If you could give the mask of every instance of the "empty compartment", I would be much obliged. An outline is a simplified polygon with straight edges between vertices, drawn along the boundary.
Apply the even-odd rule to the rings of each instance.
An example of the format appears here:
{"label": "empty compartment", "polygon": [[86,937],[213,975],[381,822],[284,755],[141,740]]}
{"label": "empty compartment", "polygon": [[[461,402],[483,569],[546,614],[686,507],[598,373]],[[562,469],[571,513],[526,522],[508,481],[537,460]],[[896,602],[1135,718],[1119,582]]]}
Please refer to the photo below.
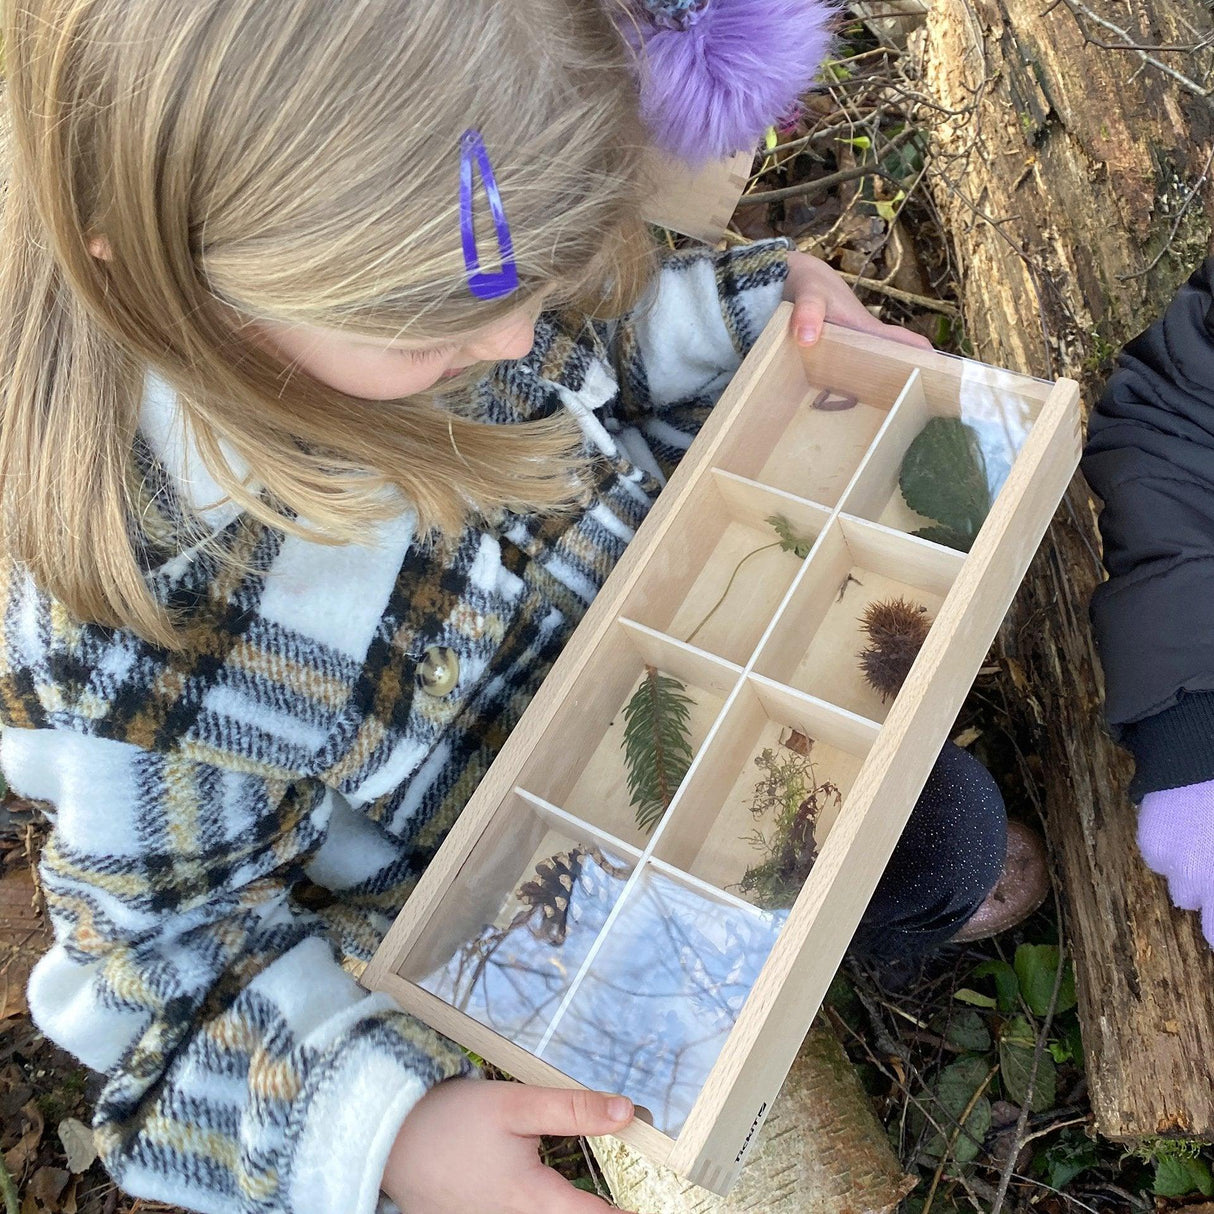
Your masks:
{"label": "empty compartment", "polygon": [[810,564],[782,613],[755,664],[756,672],[874,721],[883,721],[965,558],[962,553],[842,516],[823,537]]}
{"label": "empty compartment", "polygon": [[401,967],[400,974],[507,1039],[530,1050],[535,1049],[638,861],[639,853],[568,815],[514,792],[503,802],[445,893]]}
{"label": "empty compartment", "polygon": [[887,341],[863,337],[828,324],[818,344],[802,350],[791,338],[752,390],[762,402],[724,443],[716,463],[721,468],[830,507],[837,505],[913,369],[907,350]]}
{"label": "empty compartment", "polygon": [[939,355],[937,369],[917,371],[897,405],[889,423],[843,502],[844,511],[962,551],[968,551],[1001,489],[1041,407],[1048,385],[961,359]]}
{"label": "empty compartment", "polygon": [[829,519],[829,511],[730,474],[715,471],[701,480],[687,499],[622,608],[625,616],[738,664],[746,663],[800,568],[806,554]]}
{"label": "empty compartment", "polygon": [[878,732],[878,725],[753,675],[732,703],[708,750],[674,807],[653,853],[658,859],[767,910],[791,908]]}
{"label": "empty compartment", "polygon": [[729,1035],[782,926],[785,916],[761,911],[649,864],[631,887],[546,1042],[539,1049],[540,1058],[592,1089],[624,1093],[649,1114],[655,1127],[669,1135],[677,1135]]}
{"label": "empty compartment", "polygon": [[630,715],[626,710],[635,699],[638,712],[653,712],[653,704],[642,703],[646,689],[660,698],[659,715],[652,718],[658,728],[671,720],[671,710],[684,718],[675,724],[685,744],[681,749],[669,746],[669,733],[655,731],[654,747],[661,757],[647,771],[649,789],[664,797],[668,805],[692,756],[698,751],[741,673],[739,669],[633,622],[620,620],[611,628],[522,767],[518,782],[521,787],[637,847],[644,848],[660,814],[650,802],[635,800],[629,784],[629,766],[625,735]]}

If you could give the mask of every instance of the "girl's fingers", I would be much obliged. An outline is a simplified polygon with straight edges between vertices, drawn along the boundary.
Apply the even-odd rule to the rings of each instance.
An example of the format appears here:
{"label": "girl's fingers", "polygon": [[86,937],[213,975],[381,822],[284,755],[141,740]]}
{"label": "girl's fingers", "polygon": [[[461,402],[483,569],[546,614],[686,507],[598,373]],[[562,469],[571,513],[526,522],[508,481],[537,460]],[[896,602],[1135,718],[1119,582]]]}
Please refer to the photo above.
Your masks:
{"label": "girl's fingers", "polygon": [[545,1167],[537,1171],[530,1187],[528,1210],[535,1214],[601,1214],[615,1208],[596,1196],[576,1189],[553,1170]]}
{"label": "girl's fingers", "polygon": [[899,326],[882,323],[881,335],[897,342],[919,349],[929,351],[934,350],[933,344],[926,336]]}
{"label": "girl's fingers", "polygon": [[823,322],[828,320],[844,328],[875,335],[922,350],[933,350],[931,342],[924,336],[896,325],[888,324],[875,317],[853,296],[831,305],[824,295],[813,294],[800,297],[793,306],[792,328],[800,345],[812,345],[820,339]]}
{"label": "girl's fingers", "polygon": [[588,1091],[530,1087],[522,1085],[509,1085],[509,1090],[502,1094],[506,1104],[507,1126],[517,1135],[530,1137],[544,1135],[567,1136],[594,1136],[615,1132],[632,1120],[634,1107],[626,1097]]}
{"label": "girl's fingers", "polygon": [[794,305],[792,320],[793,331],[799,344],[804,345],[811,345],[817,342],[821,336],[822,328],[827,312],[827,302],[822,296],[808,295],[797,299]]}
{"label": "girl's fingers", "polygon": [[917,348],[930,350],[934,348],[927,338],[897,325],[889,324],[878,319],[856,300],[854,307],[848,306],[845,313],[841,309],[838,317],[828,316],[843,326],[861,332],[865,332]]}

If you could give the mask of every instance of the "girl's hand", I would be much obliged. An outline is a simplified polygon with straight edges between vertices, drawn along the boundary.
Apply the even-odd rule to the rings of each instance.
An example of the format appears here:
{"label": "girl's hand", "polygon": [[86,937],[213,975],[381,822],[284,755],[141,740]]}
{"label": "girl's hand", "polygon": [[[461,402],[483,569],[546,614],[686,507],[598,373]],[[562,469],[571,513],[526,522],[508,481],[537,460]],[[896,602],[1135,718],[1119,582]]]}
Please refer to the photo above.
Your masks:
{"label": "girl's hand", "polygon": [[794,251],[789,254],[789,271],[783,299],[794,303],[792,327],[799,345],[812,345],[818,341],[825,320],[856,331],[873,334],[925,350],[933,349],[927,338],[898,326],[886,324],[875,318],[855,296],[843,278],[825,262],[807,254]]}
{"label": "girl's hand", "polygon": [[540,1161],[537,1151],[541,1135],[575,1136],[599,1135],[618,1131],[633,1119],[633,1106],[626,1098],[591,1092],[540,1088],[507,1082],[452,1078],[429,1091],[406,1117],[391,1151],[381,1188],[408,1214],[598,1214],[612,1208],[595,1196],[579,1191]]}
{"label": "girl's hand", "polygon": [[1188,786],[1149,793],[1143,798],[1138,821],[1138,843],[1144,859],[1149,867],[1167,879],[1171,901],[1179,909],[1201,912],[1203,934],[1214,947],[1214,780]]}

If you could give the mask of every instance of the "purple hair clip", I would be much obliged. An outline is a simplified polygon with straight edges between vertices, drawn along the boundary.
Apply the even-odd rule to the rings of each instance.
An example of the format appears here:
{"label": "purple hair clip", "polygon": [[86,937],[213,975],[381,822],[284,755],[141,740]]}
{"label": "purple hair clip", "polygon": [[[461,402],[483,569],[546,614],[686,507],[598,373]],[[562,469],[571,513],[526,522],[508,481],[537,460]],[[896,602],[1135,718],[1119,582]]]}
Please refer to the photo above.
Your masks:
{"label": "purple hair clip", "polygon": [[[512,294],[520,285],[509,225],[485,144],[480,132],[470,128],[464,132],[460,144],[461,156],[460,179],[461,235],[469,288],[474,295],[482,300],[491,301]],[[481,271],[473,217],[473,165],[474,157],[484,185],[495,227],[501,266],[497,272]]]}

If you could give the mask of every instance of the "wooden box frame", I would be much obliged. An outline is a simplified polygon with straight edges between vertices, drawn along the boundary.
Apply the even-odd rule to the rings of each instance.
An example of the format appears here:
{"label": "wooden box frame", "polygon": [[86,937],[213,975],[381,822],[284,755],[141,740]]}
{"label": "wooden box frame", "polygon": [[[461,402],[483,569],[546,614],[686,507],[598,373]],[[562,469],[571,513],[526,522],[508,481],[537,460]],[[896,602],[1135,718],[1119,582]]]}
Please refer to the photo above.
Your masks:
{"label": "wooden box frame", "polygon": [[[603,740],[603,713],[617,714],[639,661],[658,665],[725,700],[664,820],[637,849],[652,868],[672,871],[704,854],[709,877],[714,855],[704,833],[678,834],[679,802],[729,783],[740,773],[766,718],[802,728],[854,757],[845,803],[680,1131],[674,1137],[638,1120],[619,1136],[658,1162],[717,1194],[728,1192],[800,1046],[907,818],[1078,462],[1082,438],[1078,386],[1067,379],[1051,384],[830,326],[813,352],[801,351],[789,336],[789,305],[782,306],[734,378],[376,953],[362,980],[438,1030],[525,1082],[562,1088],[580,1084],[402,976],[401,969],[436,919],[436,907],[462,878],[470,891],[488,844],[507,837],[512,814],[539,812],[558,824],[578,818],[551,798],[576,794],[580,767]],[[902,452],[930,415],[956,415],[973,392],[1022,405],[1032,423],[968,555],[908,534],[896,488]],[[934,596],[935,621],[901,693],[878,713],[832,703],[830,686],[801,685],[791,678],[795,646],[830,621],[832,601],[857,565]],[[759,581],[766,591],[742,596],[766,616],[725,637],[730,653],[711,636],[692,645],[663,633],[686,612],[685,592],[701,583],[719,547],[732,560],[730,532],[775,509],[817,537],[809,556],[793,571]],[[593,838],[626,833],[617,808],[623,777],[605,781],[600,772],[593,787],[608,819],[581,828]],[[845,392],[861,404],[839,413],[811,408],[823,387]],[[791,478],[808,469],[810,486],[803,496],[790,491]],[[694,616],[715,597],[715,586],[702,585]],[[840,471],[828,463],[846,449]]]}
{"label": "wooden box frame", "polygon": [[645,217],[649,222],[713,246],[722,240],[748,182],[753,159],[752,152],[741,152],[725,160],[710,162],[697,169],[661,151],[649,153],[646,172],[650,191],[645,204]]}

